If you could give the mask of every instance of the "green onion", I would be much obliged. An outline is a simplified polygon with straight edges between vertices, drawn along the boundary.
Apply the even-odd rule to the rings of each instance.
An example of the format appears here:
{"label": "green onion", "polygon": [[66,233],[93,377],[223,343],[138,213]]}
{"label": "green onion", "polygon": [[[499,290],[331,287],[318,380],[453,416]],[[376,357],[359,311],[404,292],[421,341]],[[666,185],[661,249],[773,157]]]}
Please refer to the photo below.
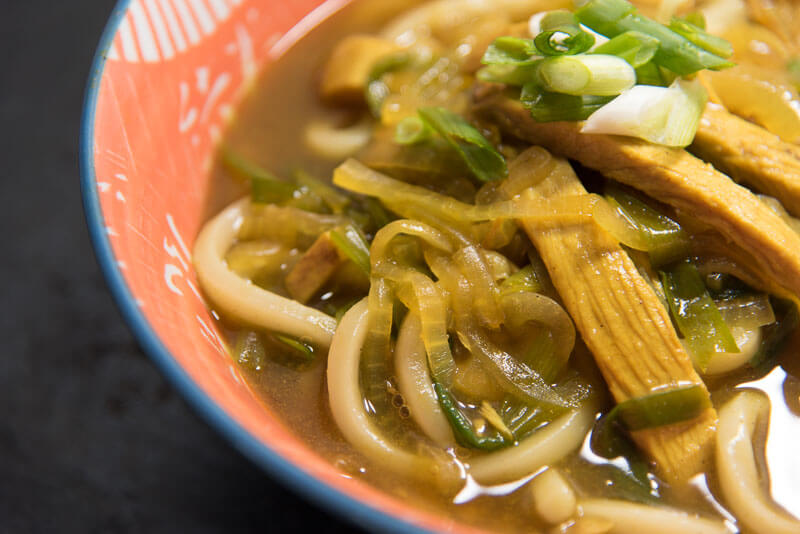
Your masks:
{"label": "green onion", "polygon": [[553,11],[544,16],[540,22],[541,31],[534,39],[535,46],[542,55],[548,56],[571,55],[579,54],[588,51],[595,43],[595,36],[581,29],[574,14],[567,11]]}
{"label": "green onion", "polygon": [[658,144],[668,146],[681,147],[689,145],[694,138],[708,96],[700,83],[695,80],[690,82],[678,79],[668,88],[643,85],[636,85],[591,115],[581,129],[581,133],[596,133],[622,135],[637,137]]}
{"label": "green onion", "polygon": [[786,68],[788,72],[789,76],[795,87],[800,88],[800,58],[792,58],[787,64]]}
{"label": "green onion", "polygon": [[537,279],[535,270],[532,265],[527,265],[504,280],[499,287],[500,291],[500,297],[509,294],[517,292],[540,292],[543,288],[541,282]]}
{"label": "green onion", "polygon": [[610,413],[610,417],[618,416],[627,429],[633,431],[664,426],[689,420],[698,416],[711,405],[708,393],[703,386],[693,385],[650,394],[643,397],[629,399],[617,405]]}
{"label": "green onion", "polygon": [[669,28],[652,20],[638,14],[634,6],[625,0],[591,0],[576,11],[576,15],[581,23],[606,36],[612,38],[628,31],[637,31],[651,36],[657,39],[660,45],[653,59],[656,64],[667,68],[679,75],[688,75],[704,69],[717,70],[733,66],[731,62],[695,44]]}
{"label": "green onion", "polygon": [[666,297],[674,320],[678,329],[684,337],[698,368],[704,371],[713,353],[728,352],[739,353],[737,345],[714,302],[711,298],[698,271],[689,260],[674,263],[661,271],[661,277]]}
{"label": "green onion", "polygon": [[540,61],[536,72],[538,81],[542,89],[546,91],[578,96],[583,95],[612,96],[617,95],[634,86],[636,82],[636,75],[634,69],[626,60],[612,55],[588,54],[573,56],[561,56],[548,58]]}
{"label": "green onion", "polygon": [[620,212],[626,220],[639,231],[643,241],[649,245],[647,250],[652,263],[656,267],[687,256],[689,243],[687,236],[678,223],[667,217],[627,190],[610,181],[606,186],[604,193],[611,206]]}
{"label": "green onion", "polygon": [[486,65],[531,65],[540,58],[537,48],[532,39],[527,39],[508,36],[503,36],[495,39],[488,47],[482,58],[482,63]]}
{"label": "green onion", "polygon": [[699,28],[706,31],[706,22],[705,17],[703,13],[699,11],[695,11],[688,13],[682,17],[682,20]]}
{"label": "green onion", "polygon": [[251,182],[251,194],[253,202],[269,204],[280,204],[291,200],[294,196],[297,189],[294,185],[282,181],[271,173],[241,156],[228,148],[223,148],[222,155],[222,161],[227,170],[236,177],[242,180]]}
{"label": "green onion", "polygon": [[486,66],[477,71],[476,76],[480,81],[494,83],[501,83],[514,86],[521,86],[534,80],[537,68],[535,63],[530,65],[524,65],[520,66],[507,64],[494,64]]}
{"label": "green onion", "polygon": [[613,55],[621,58],[628,62],[632,67],[637,68],[641,67],[649,62],[654,56],[659,46],[658,40],[646,34],[635,31],[628,31],[617,36],[605,43],[596,47],[593,51],[594,54],[600,54]]}
{"label": "green onion", "polygon": [[459,444],[465,447],[487,451],[496,450],[510,445],[514,442],[497,433],[491,436],[480,436],[476,433],[472,421],[462,413],[458,406],[456,401],[450,392],[441,384],[434,380],[433,384],[438,400],[444,414],[454,431],[454,434]]}
{"label": "green onion", "polygon": [[249,330],[241,330],[237,337],[234,350],[238,364],[246,367],[254,371],[260,371],[264,364],[266,357],[266,353],[263,342],[257,332]]}
{"label": "green onion", "polygon": [[370,267],[369,246],[360,231],[352,225],[350,224],[333,229],[330,233],[330,239],[342,255],[352,261],[369,277],[370,271]]}
{"label": "green onion", "polygon": [[382,81],[382,77],[386,74],[392,71],[398,70],[406,66],[410,61],[410,56],[404,52],[398,52],[384,57],[377,61],[370,72],[365,89],[365,99],[370,111],[375,118],[380,118],[383,103],[390,93],[389,87]]}
{"label": "green onion", "polygon": [[670,29],[682,36],[692,43],[718,56],[725,58],[729,58],[733,53],[733,48],[730,42],[720,37],[707,33],[703,28],[699,27],[684,19],[673,17],[669,25]]}
{"label": "green onion", "polygon": [[612,97],[597,96],[591,95],[576,96],[542,91],[536,83],[530,83],[523,86],[520,97],[521,103],[530,111],[533,118],[539,122],[584,120],[611,101]]}
{"label": "green onion", "polygon": [[[648,464],[627,434],[619,419],[619,412],[612,411],[598,419],[591,433],[590,444],[592,451],[603,458],[616,461],[607,465],[606,469],[611,471],[610,476],[614,488],[626,499],[645,503],[653,503],[660,497],[657,485],[652,484]],[[619,459],[624,459],[625,467],[619,465]]]}
{"label": "green onion", "polygon": [[275,333],[271,335],[277,342],[290,349],[295,356],[301,359],[309,362],[314,360],[315,356],[313,346],[285,335]]}
{"label": "green onion", "polygon": [[480,132],[460,116],[444,108],[438,107],[419,108],[418,113],[421,119],[431,128],[444,138],[456,150],[478,180],[486,182],[504,178],[508,172],[506,163],[503,157]]}
{"label": "green onion", "polygon": [[433,132],[429,126],[418,116],[411,116],[403,119],[396,125],[394,140],[396,143],[404,145],[420,143],[428,139],[432,136]]}
{"label": "green onion", "polygon": [[379,201],[371,197],[364,197],[360,199],[360,203],[364,211],[368,216],[371,224],[371,230],[374,232],[391,222],[394,218],[383,206]]}
{"label": "green onion", "polygon": [[660,86],[665,87],[669,85],[662,74],[662,70],[651,61],[641,66],[636,68],[637,82],[640,85]]}
{"label": "green onion", "polygon": [[292,171],[292,176],[297,184],[307,189],[321,198],[330,208],[333,213],[337,214],[341,214],[350,203],[350,198],[345,194],[339,191],[334,187],[327,183],[313,176],[302,168],[297,168]]}

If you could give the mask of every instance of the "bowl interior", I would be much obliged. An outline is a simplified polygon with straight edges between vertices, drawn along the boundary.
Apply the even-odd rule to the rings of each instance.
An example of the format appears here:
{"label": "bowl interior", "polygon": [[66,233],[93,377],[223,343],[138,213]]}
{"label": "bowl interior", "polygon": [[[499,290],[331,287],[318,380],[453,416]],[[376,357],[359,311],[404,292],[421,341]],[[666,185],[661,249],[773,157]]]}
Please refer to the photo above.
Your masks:
{"label": "bowl interior", "polygon": [[82,136],[83,190],[89,225],[100,262],[120,306],[140,342],[198,411],[250,458],[302,492],[363,525],[384,530],[406,530],[412,527],[439,531],[455,529],[452,520],[423,513],[363,483],[344,476],[297,439],[251,391],[227,353],[192,272],[191,253],[195,236],[203,220],[213,149],[238,98],[257,70],[278,56],[309,29],[341,7],[348,0],[158,0],[123,0],[116,8],[101,42],[88,88]]}

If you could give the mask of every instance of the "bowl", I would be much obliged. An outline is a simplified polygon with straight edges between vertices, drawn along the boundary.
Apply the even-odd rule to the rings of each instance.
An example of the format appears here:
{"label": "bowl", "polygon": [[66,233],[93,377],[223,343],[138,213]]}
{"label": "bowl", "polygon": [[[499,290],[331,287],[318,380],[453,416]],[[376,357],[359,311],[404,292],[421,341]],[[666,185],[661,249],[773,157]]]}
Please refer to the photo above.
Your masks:
{"label": "bowl", "polygon": [[268,473],[311,500],[368,529],[387,531],[471,531],[447,518],[422,512],[360,481],[345,476],[298,439],[250,389],[227,352],[193,273],[190,250],[204,216],[204,202],[210,179],[210,165],[215,144],[235,104],[259,68],[273,60],[312,27],[348,2],[341,0],[122,0],[117,4],[103,34],[92,68],[85,98],[81,137],[82,191],[87,221],[98,259],[119,308],[143,348],[195,410],[239,450]]}

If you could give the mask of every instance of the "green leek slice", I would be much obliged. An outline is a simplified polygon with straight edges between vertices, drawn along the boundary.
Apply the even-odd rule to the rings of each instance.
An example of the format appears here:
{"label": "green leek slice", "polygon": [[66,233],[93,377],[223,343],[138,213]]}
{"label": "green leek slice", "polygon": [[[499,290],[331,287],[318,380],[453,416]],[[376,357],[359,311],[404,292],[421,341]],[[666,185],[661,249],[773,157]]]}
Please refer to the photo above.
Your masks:
{"label": "green leek slice", "polygon": [[688,259],[673,264],[661,270],[661,277],[670,311],[678,329],[684,337],[697,367],[704,371],[712,355],[719,352],[739,352],[737,345],[714,302],[711,298],[695,266]]}
{"label": "green leek slice", "polygon": [[660,392],[656,392],[642,397],[629,399],[618,404],[610,413],[610,417],[618,417],[628,430],[634,431],[664,426],[689,420],[695,418],[711,406],[708,393],[702,385],[692,385]]}

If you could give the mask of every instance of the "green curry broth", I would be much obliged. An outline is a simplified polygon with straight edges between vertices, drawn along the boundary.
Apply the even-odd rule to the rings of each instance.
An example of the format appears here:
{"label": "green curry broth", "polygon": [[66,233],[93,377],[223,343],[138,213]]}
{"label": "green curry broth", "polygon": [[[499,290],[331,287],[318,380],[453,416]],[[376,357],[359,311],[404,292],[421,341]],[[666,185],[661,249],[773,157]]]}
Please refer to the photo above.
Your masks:
{"label": "green curry broth", "polygon": [[[326,107],[320,102],[316,90],[318,74],[329,52],[340,38],[350,32],[374,30],[399,9],[368,0],[361,0],[351,3],[294,44],[284,55],[265,69],[241,103],[225,135],[223,143],[254,163],[281,174],[294,166],[300,166],[317,177],[330,177],[337,162],[319,158],[303,141],[305,128],[313,119],[343,124],[353,118],[352,110]],[[242,365],[241,369],[249,385],[291,431],[348,477],[357,477],[421,509],[450,516],[469,524],[510,532],[530,531],[532,527],[545,528],[533,513],[531,496],[524,483],[506,485],[508,493],[501,496],[478,495],[465,503],[455,505],[453,492],[440,490],[433,484],[415,482],[374,464],[345,441],[331,417],[325,380],[326,357],[320,354],[312,364],[285,365],[291,357],[271,354],[258,369]],[[777,361],[787,372],[782,391],[768,391],[774,409],[796,422],[795,428],[780,428],[781,439],[800,439],[800,365],[796,351],[800,336],[796,332]],[[597,458],[589,459],[577,450],[558,464],[581,497],[621,497],[606,471],[610,463]],[[209,218],[246,191],[246,187],[231,178],[216,162],[205,209]],[[713,505],[699,490],[684,488],[680,491],[660,486],[661,502],[710,516],[720,516]],[[760,376],[755,370],[749,369],[706,381],[717,408],[732,396],[737,385],[755,380]],[[605,399],[610,398],[590,357],[578,358],[583,375],[596,378],[592,381]],[[800,495],[800,480],[771,489],[778,502],[791,502],[791,495]],[[408,419],[400,427],[405,434],[404,441],[427,441]],[[219,322],[232,348],[241,325],[223,320]],[[789,458],[768,457],[769,468],[774,474]],[[715,490],[714,472],[705,474],[710,486]],[[460,459],[468,461],[469,451],[459,448]],[[775,429],[766,437],[766,428],[761,428],[761,438],[772,439]],[[766,450],[761,439],[760,451]]]}

